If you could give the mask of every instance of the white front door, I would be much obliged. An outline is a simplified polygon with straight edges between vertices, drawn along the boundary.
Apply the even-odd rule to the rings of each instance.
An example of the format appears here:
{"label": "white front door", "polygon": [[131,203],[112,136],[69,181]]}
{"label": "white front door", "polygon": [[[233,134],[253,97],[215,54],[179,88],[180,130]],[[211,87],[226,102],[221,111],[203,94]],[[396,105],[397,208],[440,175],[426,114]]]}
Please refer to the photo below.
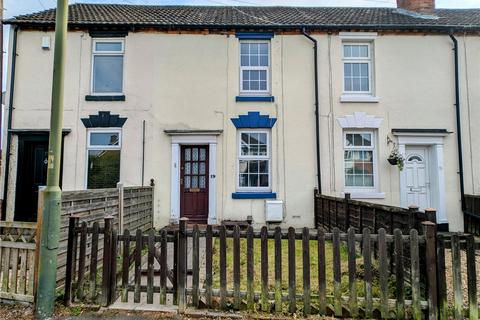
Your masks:
{"label": "white front door", "polygon": [[430,193],[430,186],[428,162],[428,149],[425,147],[408,147],[407,145],[405,155],[404,171],[405,177],[405,183],[402,191],[404,194],[408,205],[416,205],[422,210],[431,206]]}

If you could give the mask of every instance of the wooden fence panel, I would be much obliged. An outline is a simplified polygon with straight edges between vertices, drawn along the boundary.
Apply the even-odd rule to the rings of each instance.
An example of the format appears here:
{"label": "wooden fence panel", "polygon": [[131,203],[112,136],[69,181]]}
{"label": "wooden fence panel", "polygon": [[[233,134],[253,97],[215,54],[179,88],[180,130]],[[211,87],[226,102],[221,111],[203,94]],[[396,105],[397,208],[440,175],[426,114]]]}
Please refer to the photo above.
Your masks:
{"label": "wooden fence panel", "polygon": [[36,240],[36,224],[23,222],[0,222],[0,228],[2,228],[2,232],[0,236],[0,299],[20,301],[33,303],[34,299],[35,263]]}

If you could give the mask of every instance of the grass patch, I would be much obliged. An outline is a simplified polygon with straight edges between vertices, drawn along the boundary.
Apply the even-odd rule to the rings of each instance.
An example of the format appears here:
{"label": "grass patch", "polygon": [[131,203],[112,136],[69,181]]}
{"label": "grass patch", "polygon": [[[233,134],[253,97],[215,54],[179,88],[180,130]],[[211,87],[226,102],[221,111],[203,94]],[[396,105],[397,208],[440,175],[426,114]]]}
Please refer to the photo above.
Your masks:
{"label": "grass patch", "polygon": [[[310,243],[310,278],[311,294],[318,294],[318,262],[317,241],[312,240]],[[340,248],[341,266],[341,283],[342,295],[347,296],[349,291],[348,276],[348,254],[346,245],[342,243]],[[254,289],[257,293],[261,291],[261,255],[260,239],[254,239]],[[296,257],[295,261],[296,271],[296,287],[297,293],[303,293],[303,273],[302,240],[296,240]],[[327,241],[325,247],[326,264],[327,295],[333,295],[333,252],[331,242]],[[268,281],[269,291],[274,291],[275,287],[275,248],[274,239],[268,239]],[[213,288],[220,288],[220,243],[219,238],[215,238],[213,249]],[[360,250],[357,243],[356,268],[356,284],[358,297],[364,297],[364,273],[363,258],[360,253]],[[247,283],[246,270],[247,266],[246,251],[246,239],[241,239],[240,244],[240,290],[245,291],[247,287]],[[227,238],[227,290],[233,290],[233,238]],[[282,290],[284,293],[288,291],[288,240],[284,239],[282,243]],[[372,258],[372,271],[373,275],[372,286],[372,293],[373,297],[380,297],[380,293],[378,277],[378,262]],[[393,277],[389,277],[389,295],[392,299],[395,294],[395,281]]]}

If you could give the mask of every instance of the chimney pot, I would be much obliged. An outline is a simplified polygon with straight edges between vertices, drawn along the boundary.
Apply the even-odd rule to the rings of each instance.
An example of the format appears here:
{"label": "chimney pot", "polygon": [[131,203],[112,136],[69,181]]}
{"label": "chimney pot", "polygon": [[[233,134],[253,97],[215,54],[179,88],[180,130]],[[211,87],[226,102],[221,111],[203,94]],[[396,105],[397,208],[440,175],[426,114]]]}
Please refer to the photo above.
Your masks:
{"label": "chimney pot", "polygon": [[401,9],[423,13],[432,13],[435,8],[435,0],[397,0],[397,7]]}

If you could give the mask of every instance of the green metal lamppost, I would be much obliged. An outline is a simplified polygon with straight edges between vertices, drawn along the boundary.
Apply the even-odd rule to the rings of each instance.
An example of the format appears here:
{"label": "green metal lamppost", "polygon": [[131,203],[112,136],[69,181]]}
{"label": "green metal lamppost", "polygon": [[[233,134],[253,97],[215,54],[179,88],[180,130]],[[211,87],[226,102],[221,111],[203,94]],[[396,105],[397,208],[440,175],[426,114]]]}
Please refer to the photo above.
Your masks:
{"label": "green metal lamppost", "polygon": [[47,185],[44,191],[44,200],[42,210],[38,278],[36,301],[36,315],[38,319],[48,319],[52,317],[54,309],[56,283],[57,259],[59,240],[59,231],[61,208],[61,190],[59,186],[63,119],[64,89],[65,59],[68,16],[68,0],[57,0],[55,32],[54,55],[50,126],[47,175]]}

